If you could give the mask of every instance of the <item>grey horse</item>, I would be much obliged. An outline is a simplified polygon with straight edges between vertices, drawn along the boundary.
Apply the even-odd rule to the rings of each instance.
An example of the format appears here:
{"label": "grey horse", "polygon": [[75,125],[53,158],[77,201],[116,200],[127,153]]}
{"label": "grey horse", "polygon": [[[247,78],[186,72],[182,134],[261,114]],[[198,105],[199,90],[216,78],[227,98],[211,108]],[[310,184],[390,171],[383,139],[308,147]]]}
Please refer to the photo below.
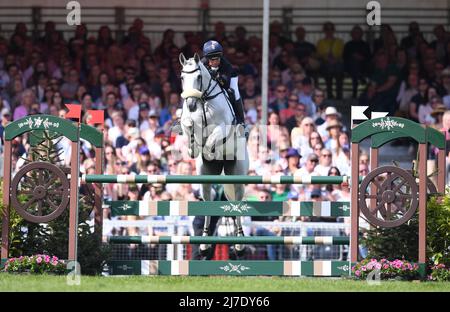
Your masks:
{"label": "grey horse", "polygon": [[[178,58],[182,66],[181,78],[183,91],[181,95],[184,100],[180,122],[183,134],[187,136],[189,141],[188,152],[189,156],[196,159],[197,175],[247,175],[249,164],[245,136],[240,134],[235,125],[235,116],[226,92],[220,86],[211,76],[197,54],[192,58],[188,59],[181,53]],[[244,194],[244,184],[224,184],[224,192],[228,201],[242,201]],[[210,201],[212,197],[212,184],[202,184],[201,195],[205,201]],[[237,235],[243,236],[241,217],[236,217]],[[203,232],[203,236],[207,236],[211,217],[206,215]],[[204,255],[211,246],[207,244],[200,244],[200,252]],[[241,244],[236,244],[235,249],[238,254],[243,252],[245,246]]]}

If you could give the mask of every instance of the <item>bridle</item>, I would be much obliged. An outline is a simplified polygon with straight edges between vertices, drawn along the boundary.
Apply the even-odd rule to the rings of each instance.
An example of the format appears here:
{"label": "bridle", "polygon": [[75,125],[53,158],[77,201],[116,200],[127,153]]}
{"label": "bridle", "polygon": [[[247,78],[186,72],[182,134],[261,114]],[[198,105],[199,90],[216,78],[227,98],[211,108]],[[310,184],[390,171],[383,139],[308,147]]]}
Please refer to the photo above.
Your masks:
{"label": "bridle", "polygon": [[[208,126],[207,121],[205,107],[206,102],[215,98],[221,94],[227,95],[218,82],[211,77],[209,80],[205,90],[203,92],[203,77],[200,73],[200,90],[196,90],[198,89],[184,91],[181,95],[183,99],[194,98],[195,100],[195,105],[199,99],[201,104],[202,109],[204,122],[206,127]],[[188,71],[183,70],[180,72],[187,74],[192,74],[198,71],[202,72],[199,64],[194,70]],[[219,84],[220,91],[215,94],[210,95]],[[213,85],[213,81],[216,83]],[[197,107],[197,105],[194,106]]]}

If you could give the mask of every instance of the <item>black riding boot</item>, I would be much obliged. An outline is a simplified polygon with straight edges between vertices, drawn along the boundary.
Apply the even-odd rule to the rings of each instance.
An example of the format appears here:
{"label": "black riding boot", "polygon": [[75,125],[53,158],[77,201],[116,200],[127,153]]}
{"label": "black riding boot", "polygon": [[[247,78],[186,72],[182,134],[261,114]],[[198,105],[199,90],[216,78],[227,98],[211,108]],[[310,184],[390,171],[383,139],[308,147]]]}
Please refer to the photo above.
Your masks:
{"label": "black riding boot", "polygon": [[233,108],[236,116],[237,122],[237,124],[244,124],[245,122],[244,108],[242,98],[233,101]]}

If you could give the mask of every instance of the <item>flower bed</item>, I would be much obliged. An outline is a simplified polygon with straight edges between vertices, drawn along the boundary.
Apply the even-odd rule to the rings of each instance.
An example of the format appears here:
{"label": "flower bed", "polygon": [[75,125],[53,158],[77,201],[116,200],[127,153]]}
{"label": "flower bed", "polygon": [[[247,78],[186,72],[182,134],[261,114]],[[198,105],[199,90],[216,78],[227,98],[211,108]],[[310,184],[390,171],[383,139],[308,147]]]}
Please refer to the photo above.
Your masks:
{"label": "flower bed", "polygon": [[4,266],[3,271],[11,273],[24,273],[41,274],[45,273],[58,274],[66,274],[66,265],[60,260],[56,256],[42,255],[34,255],[32,256],[22,256],[18,258],[12,258],[8,259]]}
{"label": "flower bed", "polygon": [[382,280],[391,279],[411,280],[419,277],[419,268],[417,264],[412,264],[408,261],[402,260],[397,259],[393,261],[390,261],[386,259],[382,259],[378,261],[377,259],[364,259],[352,267],[352,271],[355,278],[360,279],[366,279],[371,272],[379,273]]}
{"label": "flower bed", "polygon": [[431,273],[428,277],[429,280],[434,281],[450,281],[450,268],[447,267],[443,264],[439,264],[431,267]]}

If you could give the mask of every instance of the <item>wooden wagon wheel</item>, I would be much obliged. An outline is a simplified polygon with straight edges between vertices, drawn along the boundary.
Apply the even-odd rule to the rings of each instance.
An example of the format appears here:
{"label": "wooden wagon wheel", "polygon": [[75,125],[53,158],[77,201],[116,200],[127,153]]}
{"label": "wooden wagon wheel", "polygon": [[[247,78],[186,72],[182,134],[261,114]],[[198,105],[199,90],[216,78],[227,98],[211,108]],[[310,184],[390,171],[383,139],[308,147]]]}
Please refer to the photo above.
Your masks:
{"label": "wooden wagon wheel", "polygon": [[35,162],[26,165],[19,170],[12,181],[11,188],[11,202],[17,213],[23,217],[27,221],[35,223],[45,223],[55,219],[63,212],[68,205],[69,201],[69,181],[65,173],[57,166],[47,162]]}
{"label": "wooden wagon wheel", "polygon": [[[390,228],[399,226],[409,220],[414,214],[418,207],[418,186],[412,174],[405,170],[394,166],[384,166],[371,171],[363,180],[360,185],[359,194],[359,206],[362,212],[370,223],[377,226]],[[375,207],[369,207],[368,199],[375,199]],[[372,184],[376,189],[375,194],[369,194]]]}

